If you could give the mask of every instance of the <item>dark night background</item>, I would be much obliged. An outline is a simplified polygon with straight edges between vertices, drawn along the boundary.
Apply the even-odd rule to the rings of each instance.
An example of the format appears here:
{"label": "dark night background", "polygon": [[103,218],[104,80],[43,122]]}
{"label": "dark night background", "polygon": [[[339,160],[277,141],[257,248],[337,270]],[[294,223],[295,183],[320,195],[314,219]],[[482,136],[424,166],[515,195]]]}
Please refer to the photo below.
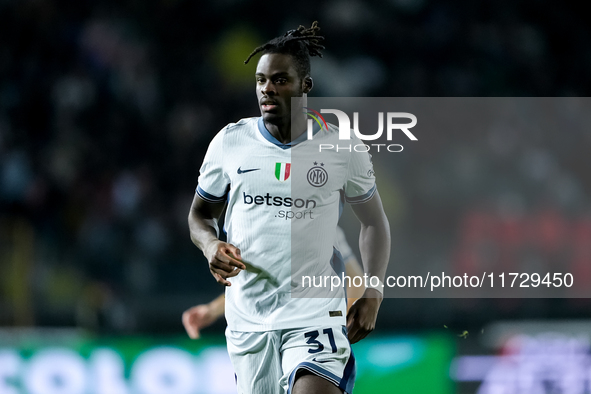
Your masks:
{"label": "dark night background", "polygon": [[[260,1],[98,1],[0,0],[0,326],[74,326],[105,333],[183,332],[179,315],[189,306],[211,300],[222,290],[211,277],[201,252],[190,242],[186,220],[203,156],[212,136],[227,123],[258,114],[253,77],[256,60],[246,66],[242,62],[256,46],[286,31],[318,20],[326,41],[323,59],[313,61],[314,96],[433,96],[588,96],[591,86],[591,37],[582,4],[527,0],[462,2],[421,0],[294,2],[288,6]],[[591,133],[571,135],[564,129],[565,142],[554,145],[554,135],[538,135],[533,143],[508,134],[482,136],[464,135],[465,147],[444,149],[447,145],[426,144],[419,155],[381,174],[381,195],[389,211],[395,246],[404,244],[406,256],[418,254],[427,259],[459,261],[484,244],[487,252],[514,262],[527,258],[552,264],[566,264],[588,276],[591,265],[591,173],[587,157],[591,143]],[[441,329],[442,325],[473,329],[499,318],[586,318],[590,306],[588,300],[422,300],[385,300],[380,313],[379,330]],[[470,185],[444,181],[461,177],[465,168],[477,165],[487,169],[480,177],[484,192],[469,193]],[[356,229],[347,227],[350,242]],[[399,256],[394,248],[392,262]]]}

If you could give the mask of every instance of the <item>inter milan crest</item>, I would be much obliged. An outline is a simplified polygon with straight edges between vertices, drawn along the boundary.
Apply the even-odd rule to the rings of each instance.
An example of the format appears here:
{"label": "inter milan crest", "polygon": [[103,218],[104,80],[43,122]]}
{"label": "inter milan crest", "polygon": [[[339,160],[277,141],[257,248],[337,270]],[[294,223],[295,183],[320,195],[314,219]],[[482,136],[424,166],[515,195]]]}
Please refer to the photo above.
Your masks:
{"label": "inter milan crest", "polygon": [[320,163],[320,165],[316,162],[314,162],[314,166],[309,170],[307,175],[307,179],[310,184],[315,187],[320,187],[325,185],[328,179],[328,175],[327,171],[323,168],[325,163]]}
{"label": "inter milan crest", "polygon": [[284,163],[276,162],[275,171],[275,175],[276,179],[282,182],[287,180],[290,177],[291,163]]}

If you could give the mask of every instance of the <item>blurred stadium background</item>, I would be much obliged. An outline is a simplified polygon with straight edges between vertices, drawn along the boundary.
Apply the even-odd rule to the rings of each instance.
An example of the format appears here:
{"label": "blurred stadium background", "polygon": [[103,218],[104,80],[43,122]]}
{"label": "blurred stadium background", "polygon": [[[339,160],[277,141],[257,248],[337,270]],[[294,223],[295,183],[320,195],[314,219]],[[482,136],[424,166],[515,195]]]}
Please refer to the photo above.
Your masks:
{"label": "blurred stadium background", "polygon": [[[186,340],[179,316],[188,306],[209,301],[221,291],[209,274],[203,255],[189,241],[186,218],[202,159],[211,137],[228,122],[258,114],[252,77],[255,66],[242,63],[253,48],[288,30],[317,19],[327,40],[324,59],[313,61],[314,96],[436,96],[588,96],[591,86],[590,30],[580,3],[524,0],[467,2],[418,0],[293,2],[287,6],[261,1],[229,0],[198,2],[185,0],[135,1],[0,0],[0,393],[31,394],[94,393],[232,393],[234,379],[225,366],[221,322],[211,328],[204,342]],[[591,174],[588,157],[591,145],[591,131],[572,134],[567,127],[560,134],[524,136],[505,129],[474,135],[457,133],[429,142],[379,174],[380,188],[394,234],[392,265],[440,261],[463,266],[483,258],[505,265],[534,264],[591,278]],[[360,362],[358,392],[451,393],[591,393],[589,299],[404,299],[384,301],[375,334],[355,347]],[[356,230],[345,217],[350,242]]]}

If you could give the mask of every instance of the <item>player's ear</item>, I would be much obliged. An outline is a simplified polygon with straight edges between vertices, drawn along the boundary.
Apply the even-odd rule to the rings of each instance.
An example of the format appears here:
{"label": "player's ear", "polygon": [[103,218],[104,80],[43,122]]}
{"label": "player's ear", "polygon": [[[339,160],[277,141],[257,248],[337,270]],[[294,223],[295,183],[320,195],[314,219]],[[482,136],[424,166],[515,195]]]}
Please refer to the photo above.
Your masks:
{"label": "player's ear", "polygon": [[304,93],[308,93],[312,90],[313,86],[313,82],[312,78],[308,76],[309,77],[305,77],[302,83],[303,84],[303,88],[302,89]]}

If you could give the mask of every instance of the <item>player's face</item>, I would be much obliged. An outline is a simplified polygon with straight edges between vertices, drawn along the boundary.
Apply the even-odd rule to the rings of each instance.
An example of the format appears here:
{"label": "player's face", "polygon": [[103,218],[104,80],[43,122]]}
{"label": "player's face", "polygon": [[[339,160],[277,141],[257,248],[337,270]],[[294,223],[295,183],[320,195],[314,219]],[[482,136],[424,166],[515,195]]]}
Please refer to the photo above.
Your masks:
{"label": "player's face", "polygon": [[291,97],[301,97],[304,89],[303,82],[296,70],[292,56],[284,54],[266,54],[261,57],[258,63],[256,71],[256,91],[260,109],[264,120],[273,123],[279,122],[284,123],[290,121],[291,107]]}

